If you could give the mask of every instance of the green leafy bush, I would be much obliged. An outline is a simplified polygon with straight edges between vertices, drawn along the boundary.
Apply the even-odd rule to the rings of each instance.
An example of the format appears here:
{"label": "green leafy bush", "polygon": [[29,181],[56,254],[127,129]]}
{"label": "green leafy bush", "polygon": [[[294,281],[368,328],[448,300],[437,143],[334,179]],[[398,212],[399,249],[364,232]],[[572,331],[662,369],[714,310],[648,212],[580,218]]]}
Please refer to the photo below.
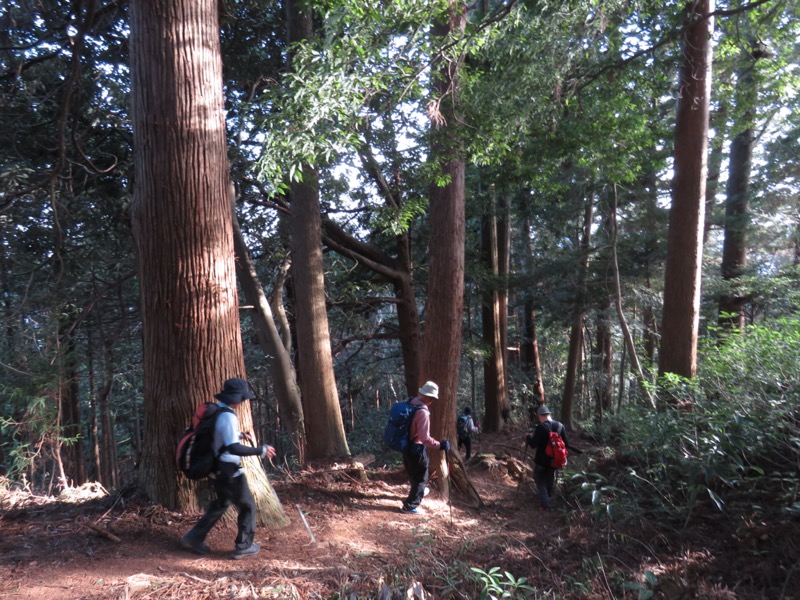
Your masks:
{"label": "green leafy bush", "polygon": [[631,407],[617,420],[625,424],[616,443],[618,465],[624,467],[599,484],[587,474],[581,479],[582,488],[592,493],[592,503],[606,510],[614,503],[624,502],[626,511],[654,511],[682,516],[688,522],[696,505],[704,499],[720,510],[725,508],[727,496],[744,489],[751,493],[769,493],[772,503],[792,513],[800,507],[800,488],[796,467],[800,459],[800,319],[792,316],[774,321],[769,325],[753,325],[741,333],[718,334],[705,341],[700,353],[703,358],[696,378],[691,381],[671,376],[659,382],[660,410],[655,412],[641,407]]}

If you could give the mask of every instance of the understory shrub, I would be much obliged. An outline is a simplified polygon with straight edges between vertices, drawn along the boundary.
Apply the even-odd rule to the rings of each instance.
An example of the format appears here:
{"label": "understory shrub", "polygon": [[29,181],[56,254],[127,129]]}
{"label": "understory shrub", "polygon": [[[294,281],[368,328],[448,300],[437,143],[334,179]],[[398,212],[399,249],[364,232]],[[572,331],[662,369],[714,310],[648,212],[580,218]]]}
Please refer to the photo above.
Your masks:
{"label": "understory shrub", "polygon": [[598,504],[601,492],[605,492],[604,506],[611,506],[610,498],[625,505],[627,515],[632,510],[666,512],[683,518],[687,524],[700,499],[710,500],[720,511],[726,507],[726,496],[735,497],[743,491],[750,494],[769,493],[771,504],[800,517],[800,484],[797,479],[800,451],[800,319],[793,317],[774,321],[769,325],[752,325],[742,333],[716,334],[704,342],[700,354],[703,358],[696,380],[690,381],[671,376],[660,382],[659,398],[662,409],[655,411],[642,407],[628,407],[616,422],[625,424],[615,442],[617,464],[623,468],[612,475],[584,474],[580,478],[584,489],[592,490],[592,504]]}

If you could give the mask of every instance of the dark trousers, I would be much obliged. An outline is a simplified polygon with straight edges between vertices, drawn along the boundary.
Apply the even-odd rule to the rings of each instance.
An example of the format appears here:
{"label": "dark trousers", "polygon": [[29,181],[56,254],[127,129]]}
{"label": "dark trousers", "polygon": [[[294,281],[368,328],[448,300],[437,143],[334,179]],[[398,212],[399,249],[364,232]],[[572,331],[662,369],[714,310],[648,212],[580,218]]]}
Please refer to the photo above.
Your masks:
{"label": "dark trousers", "polygon": [[253,497],[244,474],[235,477],[231,477],[222,473],[218,473],[215,479],[210,479],[216,497],[211,501],[204,514],[187,535],[196,540],[203,541],[213,527],[224,514],[232,503],[238,511],[238,531],[235,543],[235,550],[241,550],[249,548],[254,540],[256,521],[256,509]]}
{"label": "dark trousers", "polygon": [[536,483],[538,496],[541,507],[549,510],[551,507],[551,498],[553,491],[555,480],[555,470],[547,466],[536,464],[534,470],[534,479]]}
{"label": "dark trousers", "polygon": [[411,486],[408,497],[403,504],[403,508],[409,510],[419,506],[424,496],[425,487],[429,477],[429,458],[426,450],[424,446],[420,444],[413,444],[409,450],[403,452],[404,467],[408,475]]}
{"label": "dark trousers", "polygon": [[458,447],[460,450],[463,445],[466,451],[465,458],[467,461],[471,456],[471,449],[472,445],[471,440],[471,436],[467,436],[463,437],[459,436],[458,439]]}

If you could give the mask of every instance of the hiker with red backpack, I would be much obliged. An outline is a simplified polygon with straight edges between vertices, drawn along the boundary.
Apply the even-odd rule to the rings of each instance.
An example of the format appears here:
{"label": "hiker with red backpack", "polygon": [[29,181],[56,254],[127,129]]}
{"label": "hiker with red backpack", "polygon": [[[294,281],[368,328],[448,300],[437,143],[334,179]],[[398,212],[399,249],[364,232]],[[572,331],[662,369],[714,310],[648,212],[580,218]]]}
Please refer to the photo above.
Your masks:
{"label": "hiker with red backpack", "polygon": [[550,408],[541,405],[536,412],[539,423],[532,433],[528,433],[526,437],[526,444],[530,447],[535,449],[534,464],[534,474],[541,511],[549,511],[551,507],[551,498],[555,481],[556,471],[566,465],[568,441],[564,424],[552,419]]}
{"label": "hiker with red backpack", "polygon": [[256,397],[246,381],[239,378],[232,378],[224,382],[222,391],[215,395],[219,409],[216,413],[213,432],[213,446],[214,465],[209,476],[215,496],[208,506],[205,513],[190,531],[180,539],[181,547],[201,555],[210,553],[210,547],[203,541],[231,504],[238,510],[237,525],[238,529],[232,558],[236,560],[257,554],[260,550],[260,545],[254,542],[256,523],[256,505],[241,466],[241,456],[255,456],[272,459],[275,455],[275,448],[265,444],[258,446],[243,445],[241,441],[252,441],[248,433],[241,433],[237,415],[231,407]]}

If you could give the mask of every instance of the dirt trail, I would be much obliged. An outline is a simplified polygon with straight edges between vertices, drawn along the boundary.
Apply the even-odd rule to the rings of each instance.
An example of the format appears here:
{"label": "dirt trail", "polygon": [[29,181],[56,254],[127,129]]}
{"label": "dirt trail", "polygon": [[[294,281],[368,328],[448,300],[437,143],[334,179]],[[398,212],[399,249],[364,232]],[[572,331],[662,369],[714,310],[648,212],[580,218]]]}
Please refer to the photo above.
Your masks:
{"label": "dirt trail", "polygon": [[[212,554],[200,557],[179,549],[176,541],[194,522],[198,515],[182,515],[129,499],[119,499],[111,510],[112,498],[106,497],[76,503],[23,497],[21,492],[6,492],[0,522],[0,598],[50,599],[199,598],[352,598],[389,598],[418,582],[428,598],[477,598],[476,581],[466,582],[470,567],[500,567],[517,578],[526,577],[541,598],[637,598],[639,593],[631,585],[647,586],[645,570],[657,578],[654,598],[777,598],[787,574],[760,574],[730,556],[738,556],[724,539],[704,532],[693,538],[659,529],[658,524],[636,523],[606,531],[596,529],[591,506],[582,506],[578,498],[557,497],[560,509],[540,514],[527,483],[520,489],[502,468],[471,465],[469,475],[487,505],[480,511],[432,494],[425,499],[423,515],[403,515],[397,510],[408,489],[402,469],[369,469],[367,481],[310,471],[292,475],[292,482],[278,477],[272,482],[292,523],[278,531],[258,530],[256,540],[263,546],[260,555],[240,561],[229,560],[236,526],[216,527],[208,539]],[[508,453],[508,437],[484,436],[482,452]],[[798,598],[796,589],[789,585],[782,598]],[[302,510],[316,543],[311,538],[297,508]],[[719,527],[712,519],[701,527]],[[769,588],[765,576],[776,577]]]}

